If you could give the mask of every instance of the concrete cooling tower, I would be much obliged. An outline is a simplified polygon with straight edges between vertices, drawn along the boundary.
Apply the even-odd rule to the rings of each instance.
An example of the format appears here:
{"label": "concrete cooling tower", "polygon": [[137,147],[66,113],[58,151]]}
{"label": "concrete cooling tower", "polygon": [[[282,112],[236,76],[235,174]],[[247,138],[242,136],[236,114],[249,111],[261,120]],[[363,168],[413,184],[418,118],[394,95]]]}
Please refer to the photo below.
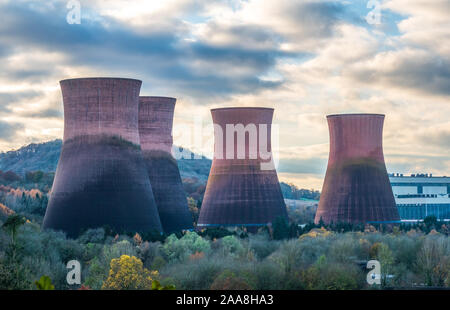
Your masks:
{"label": "concrete cooling tower", "polygon": [[272,222],[279,216],[287,218],[287,212],[276,172],[273,163],[271,145],[271,126],[273,114],[273,109],[265,108],[223,108],[211,110],[214,125],[215,139],[214,157],[211,168],[198,222],[198,228],[221,226],[265,226]]}
{"label": "concrete cooling tower", "polygon": [[193,229],[193,220],[188,208],[187,201],[183,187],[176,159],[172,156],[171,151],[173,143],[172,136],[172,126],[176,99],[164,97],[146,97],[140,96],[139,121],[139,131],[142,151],[147,167],[148,173],[164,231],[167,233],[189,229]]}
{"label": "concrete cooling tower", "polygon": [[162,231],[162,228],[145,165],[141,152],[138,128],[138,106],[141,81],[132,79],[112,78],[80,78],[60,81],[64,105],[64,136],[62,149],[47,210],[42,227],[65,231],[70,236],[76,236],[84,229],[108,226],[119,232],[124,231],[136,232]]}
{"label": "concrete cooling tower", "polygon": [[327,116],[330,134],[330,151],[328,165],[317,212],[315,218],[315,223],[319,223],[320,219],[325,223],[343,223],[392,222],[400,220],[385,165],[382,146],[382,136],[384,115],[374,114],[344,114],[340,115],[331,115]]}

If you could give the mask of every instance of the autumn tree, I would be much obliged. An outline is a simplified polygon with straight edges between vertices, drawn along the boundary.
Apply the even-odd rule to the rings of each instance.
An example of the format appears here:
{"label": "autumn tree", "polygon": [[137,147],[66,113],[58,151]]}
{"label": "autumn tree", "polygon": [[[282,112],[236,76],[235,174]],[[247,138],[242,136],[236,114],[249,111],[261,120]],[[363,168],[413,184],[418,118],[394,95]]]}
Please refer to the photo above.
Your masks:
{"label": "autumn tree", "polygon": [[134,256],[122,255],[120,258],[112,259],[110,265],[110,269],[108,279],[103,283],[102,289],[109,290],[133,290],[146,289],[151,290],[153,281],[158,275],[158,271],[150,271],[143,267],[143,262]]}

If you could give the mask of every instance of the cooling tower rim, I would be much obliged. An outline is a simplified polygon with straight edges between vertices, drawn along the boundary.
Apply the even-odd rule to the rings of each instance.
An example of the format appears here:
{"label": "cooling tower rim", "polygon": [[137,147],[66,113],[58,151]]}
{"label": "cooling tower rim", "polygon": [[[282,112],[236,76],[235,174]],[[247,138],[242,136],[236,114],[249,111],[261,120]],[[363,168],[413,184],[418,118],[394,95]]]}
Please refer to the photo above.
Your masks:
{"label": "cooling tower rim", "polygon": [[71,78],[60,80],[60,83],[69,82],[69,81],[86,80],[119,80],[136,81],[142,83],[142,81],[138,79],[129,78],[115,77],[82,77],[78,78]]}
{"label": "cooling tower rim", "polygon": [[176,102],[177,98],[173,97],[163,96],[139,96],[139,99],[160,99],[175,100]]}
{"label": "cooling tower rim", "polygon": [[269,110],[274,111],[274,108],[258,107],[226,107],[224,108],[215,108],[210,110],[211,112],[215,111],[228,110],[239,110],[243,109],[260,110]]}
{"label": "cooling tower rim", "polygon": [[326,116],[326,118],[332,118],[347,117],[358,116],[365,117],[363,116],[380,117],[385,117],[385,114],[369,113],[344,113],[342,114],[331,114]]}

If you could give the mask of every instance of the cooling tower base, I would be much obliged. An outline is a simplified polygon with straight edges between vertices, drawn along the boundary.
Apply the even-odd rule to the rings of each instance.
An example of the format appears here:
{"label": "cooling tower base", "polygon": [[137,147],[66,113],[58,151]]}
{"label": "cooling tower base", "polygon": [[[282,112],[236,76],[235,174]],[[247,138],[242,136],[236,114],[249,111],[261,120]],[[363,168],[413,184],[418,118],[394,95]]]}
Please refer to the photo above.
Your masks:
{"label": "cooling tower base", "polygon": [[208,189],[203,202],[201,214],[198,223],[198,227],[231,226],[265,226],[270,223],[280,216],[287,218],[287,213],[275,171],[260,171],[259,165],[252,165],[248,163],[240,167],[233,167],[234,172],[230,171],[230,167],[220,173],[218,168],[215,169],[216,173],[211,175],[208,180]]}
{"label": "cooling tower base", "polygon": [[155,199],[159,212],[160,219],[165,233],[169,233],[184,230],[189,230],[193,229],[193,221],[187,205],[187,201],[182,184],[177,163],[170,153],[162,151],[144,151],[143,154],[149,176]]}
{"label": "cooling tower base", "polygon": [[390,185],[386,170],[384,163],[368,158],[361,158],[354,160],[350,160],[342,164],[329,167],[327,171],[325,185],[322,192],[318,210],[315,219],[315,224],[319,223],[321,219],[325,224],[336,223],[351,223],[355,224],[373,222],[383,223],[382,222],[390,223],[399,221],[399,219],[394,199],[390,191]]}
{"label": "cooling tower base", "polygon": [[148,203],[155,204],[142,156],[139,147],[118,137],[103,136],[80,136],[64,142],[56,175],[57,180],[52,189],[51,198],[44,221],[43,227],[66,232],[70,237],[74,237],[86,229],[108,226],[117,231],[138,232],[162,231],[156,208],[150,208]]}

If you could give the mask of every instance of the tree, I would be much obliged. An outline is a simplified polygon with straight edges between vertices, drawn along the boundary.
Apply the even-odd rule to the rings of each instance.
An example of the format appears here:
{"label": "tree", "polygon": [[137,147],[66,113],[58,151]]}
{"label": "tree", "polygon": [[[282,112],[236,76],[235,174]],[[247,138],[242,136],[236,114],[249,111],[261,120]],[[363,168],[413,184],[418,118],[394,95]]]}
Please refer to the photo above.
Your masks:
{"label": "tree", "polygon": [[437,227],[437,222],[438,224],[437,217],[433,215],[428,215],[430,216],[425,217],[423,221],[426,226],[428,229],[429,230],[433,228],[433,227]]}
{"label": "tree", "polygon": [[150,272],[149,270],[143,267],[143,262],[134,256],[122,255],[120,258],[112,259],[110,265],[110,269],[108,279],[103,283],[102,289],[109,290],[133,290],[146,289],[151,290],[153,280],[158,274],[157,270]]}
{"label": "tree", "polygon": [[189,211],[190,211],[193,217],[195,224],[198,220],[199,214],[198,202],[194,199],[192,197],[188,197],[187,199]]}
{"label": "tree", "polygon": [[377,257],[380,262],[381,266],[381,284],[384,288],[389,283],[388,279],[392,276],[393,272],[394,258],[393,254],[389,247],[385,244],[381,243],[378,249]]}
{"label": "tree", "polygon": [[11,260],[14,262],[16,259],[16,255],[18,247],[17,248],[16,237],[18,228],[22,225],[26,223],[26,219],[22,216],[17,214],[12,214],[14,215],[9,216],[5,223],[2,226],[3,229],[10,234],[11,234]]}
{"label": "tree", "polygon": [[278,216],[274,221],[272,225],[273,225],[273,238],[276,240],[280,240],[289,238],[290,232],[290,230],[289,225],[287,221],[284,217]]}
{"label": "tree", "polygon": [[8,249],[6,252],[6,259],[0,262],[0,288],[19,289],[28,288],[30,284],[27,277],[28,271],[19,261],[18,257],[18,253],[22,246],[17,244],[16,239],[18,228],[26,222],[25,218],[17,214],[10,215],[2,227],[5,231],[11,235],[11,241]]}
{"label": "tree", "polygon": [[450,257],[448,254],[450,251],[449,244],[445,238],[427,237],[418,253],[417,260],[417,266],[420,272],[424,277],[426,285],[431,286],[443,286],[447,280],[450,274]]}

